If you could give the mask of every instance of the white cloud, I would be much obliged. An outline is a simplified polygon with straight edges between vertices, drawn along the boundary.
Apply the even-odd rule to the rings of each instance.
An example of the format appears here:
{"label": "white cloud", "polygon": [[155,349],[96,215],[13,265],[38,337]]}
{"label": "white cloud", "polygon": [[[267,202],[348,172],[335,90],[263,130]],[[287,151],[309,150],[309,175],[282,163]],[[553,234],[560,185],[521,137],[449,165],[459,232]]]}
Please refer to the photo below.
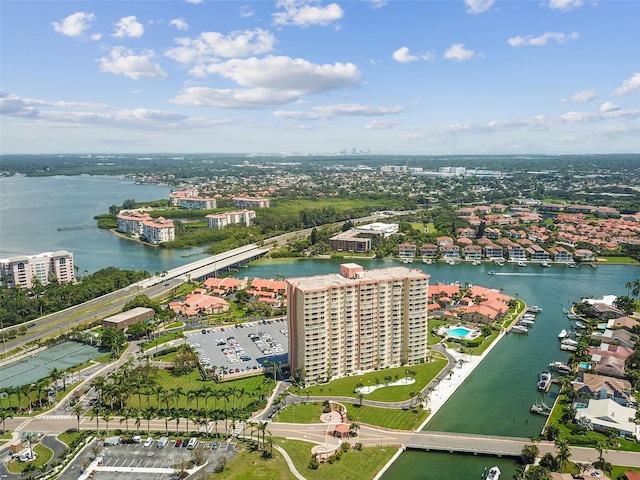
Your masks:
{"label": "white cloud", "polygon": [[631,78],[624,80],[623,85],[615,90],[614,93],[616,96],[620,96],[628,94],[636,91],[640,91],[640,73],[635,73]]}
{"label": "white cloud", "polygon": [[525,37],[519,36],[513,37],[508,39],[508,43],[513,47],[530,46],[545,46],[550,40],[554,40],[558,43],[564,43],[570,40],[575,40],[580,37],[579,33],[573,32],[568,34],[556,32],[547,32],[537,37],[530,35]]}
{"label": "white cloud", "polygon": [[467,13],[472,14],[476,14],[483,13],[490,9],[495,2],[495,0],[464,0],[464,3],[467,8]]}
{"label": "white cloud", "polygon": [[274,116],[291,120],[327,120],[339,116],[371,116],[394,115],[405,111],[405,106],[399,106],[383,107],[355,104],[336,104],[332,105],[314,106],[310,112],[294,111],[275,111]]}
{"label": "white cloud", "polygon": [[91,13],[81,12],[77,12],[63,19],[59,22],[53,22],[52,25],[55,31],[69,37],[79,37],[83,35],[83,33],[91,27],[91,22],[95,21],[95,15]]}
{"label": "white cloud", "polygon": [[474,51],[466,49],[464,44],[454,44],[445,52],[444,57],[446,59],[451,59],[459,61],[469,60],[477,56],[477,55]]}
{"label": "white cloud", "polygon": [[419,60],[419,56],[409,54],[409,48],[405,46],[400,48],[392,53],[392,58],[400,63],[407,63]]}
{"label": "white cloud", "polygon": [[603,103],[600,108],[600,112],[611,112],[620,110],[619,106],[609,101]]}
{"label": "white cloud", "polygon": [[114,37],[119,38],[124,38],[128,37],[135,38],[140,38],[144,33],[144,28],[142,24],[138,22],[135,16],[128,16],[120,19],[116,26],[116,30],[113,35]]}
{"label": "white cloud", "polygon": [[146,78],[166,78],[167,74],[161,69],[158,63],[153,63],[152,58],[154,57],[153,52],[146,52],[141,55],[136,55],[130,50],[128,50],[123,47],[115,47],[111,50],[109,58],[105,57],[98,59],[101,71],[111,73],[124,75],[135,80]]}
{"label": "white cloud", "polygon": [[376,9],[381,8],[387,5],[387,0],[368,0],[368,1],[370,4],[371,8]]}
{"label": "white cloud", "polygon": [[342,18],[344,14],[343,10],[338,4],[334,3],[329,4],[323,7],[319,6],[319,1],[315,0],[277,0],[276,7],[285,11],[273,14],[274,24],[279,25],[292,25],[306,27],[314,25],[326,26]]}
{"label": "white cloud", "polygon": [[94,34],[93,33],[90,37],[90,39],[94,41],[98,41],[102,38],[102,34],[98,33]]}
{"label": "white cloud", "polygon": [[254,15],[255,11],[248,5],[244,5],[240,7],[240,14],[241,18],[248,18]]}
{"label": "white cloud", "polygon": [[234,81],[245,89],[216,89],[201,87],[186,88],[181,94],[174,98],[172,102],[180,104],[226,108],[266,108],[295,102],[305,95],[313,95],[335,90],[354,87],[361,81],[361,73],[355,65],[339,63],[322,65],[314,64],[303,59],[293,59],[289,57],[268,56],[263,59],[254,58],[229,60],[223,63],[213,64],[196,68],[198,75],[215,74]]}
{"label": "white cloud", "polygon": [[549,0],[549,8],[563,11],[567,11],[573,9],[581,7],[584,3],[583,0]]}
{"label": "white cloud", "polygon": [[235,31],[226,36],[217,32],[204,32],[194,38],[179,38],[175,40],[179,46],[166,51],[166,56],[181,63],[208,63],[219,58],[228,58],[241,57],[271,52],[276,42],[275,37],[269,32],[258,28],[254,30]]}
{"label": "white cloud", "polygon": [[507,120],[497,120],[484,123],[468,123],[447,125],[431,131],[411,134],[407,138],[416,139],[423,139],[441,136],[456,136],[466,134],[485,134],[516,130],[535,131],[547,131],[557,126],[577,124],[587,124],[615,120],[628,120],[632,121],[640,117],[640,110],[616,110],[614,111],[584,112],[568,112],[557,116],[539,115],[519,119]]}
{"label": "white cloud", "polygon": [[594,100],[597,96],[595,91],[590,89],[586,89],[588,90],[584,90],[574,93],[570,98],[561,99],[561,102],[588,102]]}
{"label": "white cloud", "polygon": [[189,29],[189,25],[187,23],[184,18],[180,17],[178,18],[172,19],[169,23],[170,26],[174,26],[175,27],[179,30],[185,31]]}
{"label": "white cloud", "polygon": [[400,124],[400,121],[390,120],[378,119],[374,119],[365,126],[366,129],[390,129]]}
{"label": "white cloud", "polygon": [[185,3],[198,4],[202,3],[202,1],[204,0],[184,0],[187,2]]}

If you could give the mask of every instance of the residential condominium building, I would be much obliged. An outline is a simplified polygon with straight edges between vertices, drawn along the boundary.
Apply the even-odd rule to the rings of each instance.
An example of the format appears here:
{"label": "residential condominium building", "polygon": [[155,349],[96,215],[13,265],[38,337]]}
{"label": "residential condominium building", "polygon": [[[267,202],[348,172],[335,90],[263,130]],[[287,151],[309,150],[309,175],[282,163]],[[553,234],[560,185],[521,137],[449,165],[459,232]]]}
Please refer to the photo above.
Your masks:
{"label": "residential condominium building", "polygon": [[207,224],[208,228],[221,229],[229,225],[238,224],[251,225],[256,215],[255,211],[251,210],[242,210],[238,211],[225,212],[218,214],[211,214],[206,216]]}
{"label": "residential condominium building", "polygon": [[365,271],[362,266],[352,263],[340,265],[340,273],[287,279],[289,342],[289,361],[292,374],[304,380],[305,384],[313,384],[363,371],[375,370],[398,365],[419,363],[425,361],[427,350],[427,309],[429,276],[420,270],[400,266]]}
{"label": "residential condominium building", "polygon": [[188,197],[184,198],[179,198],[178,205],[180,209],[199,210],[211,210],[217,208],[217,202],[215,198],[205,197]]}
{"label": "residential condominium building", "polygon": [[126,212],[117,215],[117,231],[124,233],[136,235],[142,234],[142,222],[151,219],[151,217],[148,213],[144,213],[136,211]]}
{"label": "residential condominium building", "polygon": [[162,217],[154,218],[156,219],[151,218],[142,222],[142,235],[147,242],[156,244],[175,240],[175,229],[173,220],[165,219]]}
{"label": "residential condominium building", "polygon": [[41,285],[46,285],[55,279],[61,283],[72,283],[74,280],[74,271],[73,254],[64,250],[53,252],[47,252],[31,256],[23,255],[18,255],[10,258],[0,259],[0,285],[9,288],[19,287],[22,288],[31,288],[38,281]]}
{"label": "residential condominium building", "polygon": [[269,199],[260,197],[236,197],[232,199],[233,205],[237,208],[243,209],[250,208],[270,208],[270,203]]}

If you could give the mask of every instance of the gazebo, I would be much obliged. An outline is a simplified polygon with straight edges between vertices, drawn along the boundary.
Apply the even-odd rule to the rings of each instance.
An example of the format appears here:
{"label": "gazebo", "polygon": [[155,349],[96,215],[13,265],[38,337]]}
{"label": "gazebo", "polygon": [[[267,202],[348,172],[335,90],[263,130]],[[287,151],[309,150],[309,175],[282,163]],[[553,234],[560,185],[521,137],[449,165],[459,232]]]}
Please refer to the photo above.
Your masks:
{"label": "gazebo", "polygon": [[347,437],[349,437],[351,428],[348,424],[347,424],[342,423],[338,424],[334,427],[333,436],[336,437],[342,438]]}

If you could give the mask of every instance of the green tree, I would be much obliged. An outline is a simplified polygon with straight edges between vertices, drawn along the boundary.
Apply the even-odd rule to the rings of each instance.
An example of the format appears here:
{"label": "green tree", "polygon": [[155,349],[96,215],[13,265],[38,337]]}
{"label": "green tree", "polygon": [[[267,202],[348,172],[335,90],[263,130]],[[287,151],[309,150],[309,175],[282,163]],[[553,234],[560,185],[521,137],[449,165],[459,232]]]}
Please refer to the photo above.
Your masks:
{"label": "green tree", "polygon": [[522,449],[521,454],[524,464],[534,464],[536,459],[539,454],[539,447],[534,444],[525,445]]}

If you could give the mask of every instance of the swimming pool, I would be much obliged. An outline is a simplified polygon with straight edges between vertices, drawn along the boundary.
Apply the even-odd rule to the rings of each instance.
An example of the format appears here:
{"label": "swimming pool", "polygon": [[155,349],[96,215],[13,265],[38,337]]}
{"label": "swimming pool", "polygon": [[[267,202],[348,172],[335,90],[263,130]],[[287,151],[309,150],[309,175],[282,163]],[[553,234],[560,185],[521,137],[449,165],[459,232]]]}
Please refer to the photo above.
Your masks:
{"label": "swimming pool", "polygon": [[467,336],[472,331],[468,329],[463,327],[454,327],[456,328],[451,328],[446,330],[446,334],[449,336],[457,338],[463,338]]}
{"label": "swimming pool", "polygon": [[579,364],[579,368],[587,370],[591,368],[591,364],[586,362],[580,362]]}

